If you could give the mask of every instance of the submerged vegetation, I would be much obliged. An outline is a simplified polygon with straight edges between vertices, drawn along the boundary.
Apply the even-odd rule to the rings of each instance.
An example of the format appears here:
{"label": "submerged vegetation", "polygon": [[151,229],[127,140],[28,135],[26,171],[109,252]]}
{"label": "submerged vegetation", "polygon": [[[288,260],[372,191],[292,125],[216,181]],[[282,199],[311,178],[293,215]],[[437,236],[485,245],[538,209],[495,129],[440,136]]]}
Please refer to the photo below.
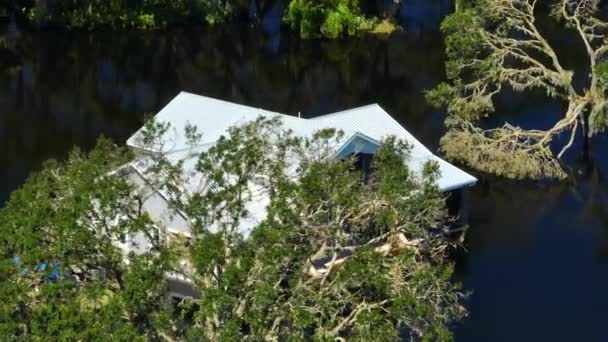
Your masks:
{"label": "submerged vegetation", "polygon": [[[564,178],[566,174],[559,160],[572,145],[580,130],[584,140],[605,130],[608,125],[608,85],[606,81],[608,68],[608,18],[600,0],[563,0],[547,2],[532,0],[478,0],[447,18],[441,26],[446,38],[447,59],[446,70],[448,82],[441,84],[427,94],[432,104],[447,108],[448,114],[446,121],[448,131],[441,142],[443,152],[449,158],[460,161],[480,170],[510,178]],[[542,91],[548,96],[564,103],[564,112],[561,118],[548,129],[525,129],[507,122],[499,128],[482,129],[480,120],[495,113],[494,100],[507,91],[523,92]],[[583,88],[576,84],[575,73],[564,65],[554,44],[544,36],[539,17],[547,14],[566,32],[571,31],[577,38],[578,47],[588,62],[588,76]],[[565,140],[560,141],[558,150],[554,152],[554,144],[563,133],[567,135]]]}
{"label": "submerged vegetation", "polygon": [[337,38],[344,34],[353,35],[365,28],[372,26],[370,22],[362,13],[358,0],[294,0],[289,3],[284,21],[288,23],[293,30],[299,33],[301,37],[306,38],[321,36],[332,38]]}
{"label": "submerged vegetation", "polygon": [[[309,141],[296,140],[275,121],[263,120],[234,129],[215,148],[197,156],[196,169],[211,179],[210,190],[191,196],[175,186],[182,172],[160,155],[150,173],[162,176],[154,186],[171,194],[175,206],[191,217],[194,236],[163,240],[167,236],[140,207],[146,194],[113,172],[134,156],[103,139],[91,153],[73,152],[65,162],[49,162],[29,179],[0,211],[0,335],[11,340],[225,341],[268,340],[366,341],[371,340],[450,341],[452,324],[466,317],[460,285],[453,282],[453,263],[448,252],[455,244],[448,236],[444,199],[434,185],[438,170],[430,163],[421,177],[414,176],[403,162],[408,146],[388,138],[376,158],[375,173],[365,184],[350,162],[330,162],[318,156],[327,140],[336,139],[340,132],[324,131]],[[379,97],[379,101],[403,101],[401,108],[423,107],[416,84],[428,84],[432,72],[443,72],[436,62],[424,67],[430,50],[417,51],[403,40],[352,40],[345,44],[321,42],[323,58],[305,43],[280,64],[263,49],[228,35],[203,36],[194,31],[190,37],[154,35],[138,48],[124,34],[122,45],[88,43],[80,50],[52,39],[18,38],[26,53],[7,82],[20,110],[29,101],[33,116],[14,116],[33,128],[48,124],[39,113],[47,113],[53,124],[73,124],[73,130],[50,130],[53,135],[40,138],[41,129],[9,136],[4,148],[16,155],[30,155],[59,136],[67,141],[58,151],[79,140],[64,132],[79,132],[88,137],[129,125],[96,128],[95,122],[112,112],[116,121],[134,116],[100,104],[143,98],[158,104],[177,87],[215,89],[223,97],[250,99],[268,95],[285,109],[300,95],[312,106],[341,94],[336,103]],[[596,1],[553,1],[554,7],[541,0],[463,0],[442,27],[446,37],[448,80],[427,94],[429,101],[447,110],[447,133],[440,143],[445,156],[486,172],[512,178],[565,177],[561,159],[578,138],[603,132],[608,124],[608,24]],[[600,282],[604,273],[605,194],[604,174],[594,165],[588,189],[573,196],[570,186],[538,188],[494,182],[472,196],[474,230],[485,231],[470,246],[484,252],[468,254],[467,284],[482,294],[472,302],[479,325],[471,324],[488,341],[488,330],[518,337],[547,335],[565,339],[563,329],[547,332],[534,316],[548,316],[539,322],[575,319],[570,329],[577,337],[591,325],[602,328],[586,304],[605,299],[599,285],[564,305],[564,312],[554,311],[556,297],[586,282],[579,277],[564,278],[563,259],[587,275],[586,266],[595,267]],[[238,18],[247,4],[228,1],[59,1],[31,1],[17,10],[33,22],[77,29],[151,29],[184,23],[216,25]],[[386,34],[395,29],[393,15],[367,17],[357,1],[293,1],[285,5],[283,21],[304,38],[339,37],[367,32]],[[525,129],[509,123],[487,128],[486,117],[500,115],[497,98],[512,91],[536,97],[539,90],[563,105],[563,115],[547,129]],[[576,38],[589,67],[573,70],[543,26],[545,9],[552,9],[552,24]],[[269,214],[246,238],[237,227],[249,214],[242,205],[252,194],[245,186],[252,181],[270,194]],[[199,290],[197,297],[170,301],[168,273],[190,277]],[[155,243],[149,251],[125,256],[117,244],[139,233]],[[294,154],[305,155],[297,182],[287,174],[286,160]],[[531,304],[534,308],[513,319],[513,308]],[[538,225],[565,228],[544,230],[537,245]],[[0,153],[8,165],[22,160]],[[257,9],[264,12],[269,2],[255,1]],[[588,77],[582,86],[574,80],[576,74]],[[572,258],[563,251],[569,248],[582,258]],[[513,271],[529,260],[522,275]],[[581,240],[587,230],[597,234]],[[537,291],[548,286],[560,291]],[[150,132],[165,128],[149,125]],[[49,59],[60,67],[48,68]],[[325,270],[310,269],[324,263]]]}
{"label": "submerged vegetation", "polygon": [[[147,194],[114,170],[134,158],[128,151],[102,139],[92,153],[73,152],[65,162],[48,162],[40,172],[33,174],[0,211],[0,335],[16,340],[221,341],[258,340],[308,340],[327,341],[408,340],[451,341],[451,327],[466,316],[460,284],[453,282],[453,264],[449,253],[457,244],[450,237],[444,196],[436,189],[437,165],[427,164],[420,176],[413,174],[404,162],[410,147],[399,141],[387,138],[375,158],[374,173],[366,181],[350,160],[335,162],[323,157],[330,140],[338,139],[341,133],[328,129],[307,140],[296,139],[276,121],[263,119],[235,128],[212,149],[194,154],[196,170],[208,180],[206,189],[192,195],[180,188],[183,164],[170,162],[160,154],[147,174],[158,182],[149,185],[169,195],[175,208],[189,215],[193,236],[173,236],[155,223],[141,207]],[[539,20],[540,0],[464,0],[442,25],[447,47],[447,81],[426,94],[430,102],[447,109],[447,133],[441,141],[441,150],[448,157],[478,169],[510,178],[561,178],[566,175],[559,160],[572,145],[578,133],[586,138],[605,130],[608,122],[608,23],[594,0],[554,1],[552,20],[577,37],[589,64],[589,76],[583,88],[575,84],[573,71],[566,69],[553,42],[545,37]],[[216,25],[238,17],[247,4],[228,1],[115,1],[32,2],[19,9],[31,22],[52,24],[75,29],[150,29],[183,23],[184,18],[196,24]],[[368,32],[387,35],[396,28],[393,13],[380,17],[367,17],[357,0],[294,0],[286,5],[282,20],[303,38],[336,38]],[[486,130],[483,120],[496,112],[495,99],[505,92],[535,92],[539,90],[564,104],[564,114],[548,129],[524,129],[508,123]],[[337,76],[365,92],[377,82],[387,82],[390,69],[399,65],[386,40],[361,49],[331,50],[334,62],[344,67]],[[217,64],[206,50],[198,50],[196,57],[167,58],[170,68],[196,79],[201,71],[222,70],[215,79],[236,79],[243,74],[243,60],[260,50],[233,43],[234,53],[216,53]],[[253,199],[252,183],[269,196],[268,215],[245,236],[239,227],[250,214],[245,203]],[[91,82],[97,90],[105,85],[95,77],[99,65],[83,62],[76,77],[42,75],[60,83],[73,78],[78,86]],[[195,298],[169,300],[170,274],[189,279],[198,289]],[[218,45],[218,41],[199,40],[188,46],[178,37],[150,43],[178,53]],[[298,85],[315,72],[301,52],[285,64],[297,72]],[[144,236],[152,248],[139,254],[124,254],[119,245],[135,235]],[[152,65],[165,58],[141,59],[125,53],[115,74],[127,74],[131,62]],[[348,66],[358,53],[367,54],[371,46],[374,64],[369,70]],[[527,205],[520,220],[545,213],[553,204],[543,203],[543,209]],[[269,78],[255,85],[266,94],[279,87]],[[148,142],[168,127],[148,124]],[[282,77],[274,69],[252,68],[266,77]],[[170,79],[152,67],[141,74],[158,74],[160,84]],[[302,161],[297,169],[288,166],[295,154]],[[385,73],[374,80],[376,65],[382,65]],[[482,205],[494,206],[496,201],[485,198]],[[350,79],[353,74],[367,74],[360,79]],[[77,64],[71,58],[57,63]],[[27,88],[29,80],[14,83]],[[267,3],[255,3],[262,12]],[[196,141],[195,129],[187,134]],[[323,84],[313,77],[309,84]],[[483,209],[495,216],[493,207]],[[367,58],[360,65],[370,67]]]}
{"label": "submerged vegetation", "polygon": [[229,19],[241,5],[241,1],[199,0],[188,1],[184,0],[117,0],[99,1],[91,0],[81,1],[61,0],[59,1],[31,1],[19,9],[30,22],[40,25],[53,25],[70,29],[112,29],[116,30],[129,28],[144,29],[159,28],[184,23],[197,23],[218,24]]}
{"label": "submerged vegetation", "polygon": [[386,11],[381,17],[365,14],[362,7],[363,0],[256,0],[252,1],[238,0],[115,0],[104,1],[88,0],[82,1],[60,0],[58,1],[28,1],[22,4],[4,7],[23,16],[31,23],[38,25],[47,25],[63,27],[69,29],[110,29],[114,30],[131,29],[151,29],[186,24],[217,25],[243,17],[261,15],[275,6],[284,9],[283,22],[304,38],[336,38],[359,33],[380,31],[385,34],[394,31],[397,27],[391,19],[398,11],[400,0],[388,5],[392,11]]}
{"label": "submerged vegetation", "polygon": [[[303,38],[323,37],[330,38],[338,38],[345,35],[355,35],[363,32],[367,32],[389,34],[397,29],[397,25],[388,18],[383,20],[376,17],[371,18],[364,15],[361,7],[360,0],[292,0],[289,4],[285,16],[284,21]],[[400,2],[398,0],[394,6]]]}

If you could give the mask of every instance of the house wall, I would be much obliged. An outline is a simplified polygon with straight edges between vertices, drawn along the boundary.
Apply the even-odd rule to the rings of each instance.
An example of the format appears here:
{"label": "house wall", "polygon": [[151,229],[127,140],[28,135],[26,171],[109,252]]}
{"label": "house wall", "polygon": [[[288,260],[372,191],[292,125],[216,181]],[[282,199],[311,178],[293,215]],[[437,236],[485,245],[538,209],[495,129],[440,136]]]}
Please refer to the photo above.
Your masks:
{"label": "house wall", "polygon": [[[143,207],[153,221],[157,223],[159,227],[159,238],[161,238],[169,232],[173,233],[178,232],[189,236],[191,232],[187,220],[182,214],[171,208],[168,202],[159,192],[152,189],[145,181],[140,174],[132,169],[127,175],[128,179],[132,182],[141,193],[144,198]],[[147,236],[142,233],[138,233],[128,236],[126,244],[121,244],[128,252],[132,252],[136,254],[142,254],[149,250],[152,246]]]}
{"label": "house wall", "polygon": [[148,213],[152,219],[160,225],[167,228],[172,231],[190,235],[191,232],[186,219],[182,215],[171,208],[165,198],[157,192],[152,192],[146,199],[143,205],[144,208]]}
{"label": "house wall", "polygon": [[448,210],[448,214],[452,217],[458,218],[454,224],[454,229],[459,229],[463,227],[469,225],[470,206],[470,202],[469,195],[470,190],[466,189],[458,189],[447,192],[446,206]]}
{"label": "house wall", "polygon": [[347,145],[340,149],[338,156],[337,154],[337,159],[344,159],[353,154],[361,153],[366,154],[375,154],[379,147],[378,145],[374,143],[364,139],[357,137]]}

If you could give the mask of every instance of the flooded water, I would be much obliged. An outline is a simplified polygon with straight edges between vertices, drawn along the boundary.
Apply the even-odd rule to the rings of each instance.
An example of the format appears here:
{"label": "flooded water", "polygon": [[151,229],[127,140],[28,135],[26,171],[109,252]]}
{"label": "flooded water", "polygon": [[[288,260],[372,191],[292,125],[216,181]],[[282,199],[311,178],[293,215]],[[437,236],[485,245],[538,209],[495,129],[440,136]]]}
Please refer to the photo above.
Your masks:
{"label": "flooded water", "polygon": [[[54,32],[32,33],[10,28],[0,41],[0,203],[48,158],[64,158],[72,147],[90,148],[101,134],[122,143],[140,126],[145,113],[155,113],[181,90],[286,113],[308,117],[377,102],[429,147],[435,149],[442,134],[442,113],[427,107],[421,93],[443,79],[443,49],[440,35],[425,28],[395,35],[387,40],[364,38],[335,42],[303,41],[280,32],[264,34],[246,27],[236,26],[221,29],[142,33],[72,33]],[[583,154],[579,143],[568,157],[568,167],[573,176],[562,184],[537,184],[529,182],[510,182],[480,175],[480,184],[466,192],[469,229],[466,244],[468,253],[457,261],[458,277],[472,294],[468,302],[471,317],[455,328],[457,341],[606,341],[604,326],[608,301],[608,230],[607,139],[600,137],[594,139],[587,154]],[[562,105],[542,98],[507,95],[500,106],[503,116],[523,125],[545,125],[559,115]],[[570,67],[577,67],[579,58],[567,58]]]}

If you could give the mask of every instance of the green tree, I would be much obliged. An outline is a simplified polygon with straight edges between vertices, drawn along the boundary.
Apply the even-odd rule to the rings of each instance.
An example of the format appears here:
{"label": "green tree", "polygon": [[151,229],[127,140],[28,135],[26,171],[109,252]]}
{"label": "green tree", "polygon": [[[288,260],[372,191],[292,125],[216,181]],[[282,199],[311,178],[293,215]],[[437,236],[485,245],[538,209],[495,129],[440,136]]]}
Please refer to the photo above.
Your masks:
{"label": "green tree", "polygon": [[[452,266],[445,256],[453,242],[447,237],[448,229],[443,195],[436,188],[437,168],[435,164],[427,164],[422,175],[413,174],[407,167],[409,146],[392,138],[385,141],[375,157],[375,171],[368,179],[353,167],[353,160],[336,161],[331,159],[336,141],[343,139],[342,133],[331,129],[318,132],[309,139],[296,138],[276,120],[261,119],[250,124],[233,129],[212,148],[200,154],[195,168],[203,175],[202,190],[185,199],[178,193],[173,196],[193,223],[194,238],[191,254],[197,284],[202,293],[191,334],[199,334],[210,340],[229,340],[242,338],[344,340],[398,340],[401,333],[415,339],[444,340],[450,338],[449,324],[462,318],[466,312],[460,304],[459,286],[450,282]],[[269,197],[266,217],[254,227],[249,237],[245,239],[241,229],[243,222],[250,219],[249,204],[259,201],[260,192]]]}
{"label": "green tree", "polygon": [[[248,11],[255,21],[259,20],[259,16],[282,0],[258,0],[254,1],[238,0],[110,0],[104,1],[90,0],[36,1],[30,0],[17,5],[13,4],[4,6],[0,5],[0,10],[11,11],[18,7],[18,12],[30,22],[40,27],[53,26],[76,30],[110,29],[114,30],[137,29],[146,30],[186,24],[195,24],[216,25],[231,21]],[[284,0],[287,5],[283,20],[303,38],[338,38],[348,35],[355,35],[364,31],[386,36],[399,28],[395,17],[402,1],[396,0],[391,12],[384,13],[381,20],[376,17],[366,17],[361,9],[360,0]]]}
{"label": "green tree", "polygon": [[359,0],[292,0],[289,4],[284,17],[284,21],[303,38],[316,38],[320,37],[333,38],[341,37],[345,35],[354,35],[358,33],[362,30],[370,27],[370,20],[366,19],[362,12]]}
{"label": "green tree", "polygon": [[115,243],[130,234],[153,235],[157,229],[146,213],[140,210],[138,191],[124,177],[112,172],[131,157],[128,152],[102,139],[96,149],[87,155],[75,150],[66,163],[48,162],[41,171],[31,176],[21,188],[13,193],[5,207],[0,210],[0,229],[3,233],[0,239],[0,253],[2,260],[0,291],[3,301],[0,311],[0,335],[29,340],[96,340],[100,338],[127,340],[156,338],[162,332],[164,317],[161,298],[166,294],[165,281],[162,275],[171,265],[168,250],[160,245],[145,255],[130,257],[130,266],[125,266],[125,256]]}
{"label": "green tree", "polygon": [[[447,131],[441,142],[442,150],[447,157],[483,171],[511,178],[561,178],[566,177],[559,160],[573,143],[577,130],[581,127],[586,138],[605,129],[608,124],[608,88],[605,75],[608,68],[608,24],[601,12],[599,0],[560,0],[554,2],[551,13],[563,26],[576,32],[589,62],[590,73],[587,86],[581,90],[574,85],[573,72],[563,66],[554,48],[543,35],[536,16],[547,14],[539,10],[540,0],[477,0],[475,6],[461,10],[445,19],[441,29],[446,36],[447,70],[448,81],[426,94],[432,104],[448,108]],[[562,118],[548,130],[524,129],[506,123],[499,128],[483,129],[479,127],[480,120],[494,112],[494,97],[508,88],[517,92],[544,91],[548,96],[564,101],[568,105]],[[556,154],[550,148],[555,137],[569,131],[571,136]]]}
{"label": "green tree", "polygon": [[[413,340],[450,340],[449,325],[465,316],[459,285],[450,281],[453,268],[447,254],[456,243],[449,237],[449,218],[444,208],[444,198],[436,186],[438,166],[429,162],[420,175],[407,169],[410,146],[392,138],[386,140],[375,155],[374,172],[366,176],[353,167],[353,159],[338,161],[332,159],[337,141],[344,141],[343,133],[328,128],[308,138],[296,137],[276,119],[261,119],[233,128],[210,149],[199,150],[201,135],[190,125],[185,130],[191,149],[183,160],[174,160],[162,152],[135,156],[102,140],[96,149],[87,155],[75,151],[65,163],[50,162],[15,193],[0,212],[0,252],[3,260],[0,270],[0,295],[6,299],[0,306],[0,334],[28,340],[126,340],[309,340],[399,340],[403,335]],[[143,208],[147,191],[135,186],[119,167],[134,157],[148,178],[148,187],[166,194],[172,208],[187,214],[191,230],[191,238],[157,239],[168,234],[153,222]],[[180,273],[191,280],[200,292],[200,298],[189,298],[172,307],[167,300],[167,272]],[[163,151],[163,137],[171,127],[150,121],[142,135],[142,142],[152,150]],[[118,243],[135,234],[141,234],[154,244],[147,250],[125,255]],[[253,209],[263,202],[266,214],[258,220]],[[185,176],[199,187],[184,189]],[[51,264],[44,272],[40,266],[44,262]]]}
{"label": "green tree", "polygon": [[31,22],[63,26],[72,29],[96,29],[100,28],[121,29],[133,28],[142,29],[150,29],[191,22],[196,23],[215,24],[224,22],[234,15],[236,11],[247,6],[246,1],[240,0],[116,0],[99,1],[89,0],[82,1],[63,0],[61,1],[46,1],[28,2],[22,6],[22,10]]}
{"label": "green tree", "polygon": [[476,0],[455,0],[454,7],[455,7],[455,11],[458,12],[460,11],[471,7],[474,6]]}

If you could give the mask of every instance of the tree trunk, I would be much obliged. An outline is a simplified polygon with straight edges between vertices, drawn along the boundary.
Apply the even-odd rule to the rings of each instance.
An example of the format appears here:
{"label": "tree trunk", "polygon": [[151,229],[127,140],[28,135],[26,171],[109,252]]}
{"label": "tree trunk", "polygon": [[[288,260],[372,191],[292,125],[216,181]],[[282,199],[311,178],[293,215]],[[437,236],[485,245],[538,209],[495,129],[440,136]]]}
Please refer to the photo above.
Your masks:
{"label": "tree trunk", "polygon": [[550,135],[560,134],[558,133],[569,128],[572,130],[569,142],[562,148],[557,157],[559,160],[563,155],[573,144],[577,131],[579,120],[581,121],[583,128],[583,135],[585,140],[587,140],[588,133],[588,119],[586,119],[588,112],[587,108],[589,104],[589,99],[581,96],[570,101],[569,107],[565,117],[561,120],[549,131],[547,136],[544,140],[547,138],[551,139]]}

